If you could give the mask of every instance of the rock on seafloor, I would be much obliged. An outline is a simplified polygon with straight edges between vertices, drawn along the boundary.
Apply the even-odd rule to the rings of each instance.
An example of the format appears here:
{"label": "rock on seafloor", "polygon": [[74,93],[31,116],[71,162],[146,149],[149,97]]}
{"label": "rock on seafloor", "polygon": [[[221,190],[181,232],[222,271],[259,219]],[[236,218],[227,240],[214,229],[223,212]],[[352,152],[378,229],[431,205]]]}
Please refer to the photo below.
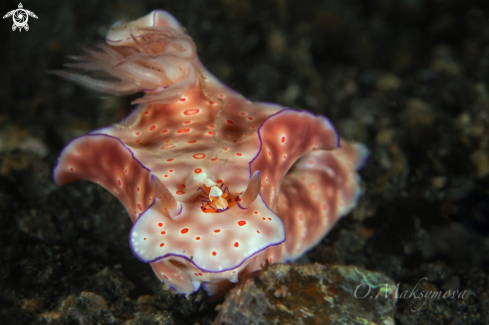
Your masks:
{"label": "rock on seafloor", "polygon": [[357,324],[383,325],[394,324],[394,307],[397,299],[395,286],[392,280],[386,276],[379,273],[352,266],[345,266],[333,265],[327,266],[315,263],[306,265],[296,265],[278,264],[268,265],[262,270],[251,274],[235,288],[231,290],[224,303],[218,307],[220,311],[214,323],[219,325],[254,324]]}

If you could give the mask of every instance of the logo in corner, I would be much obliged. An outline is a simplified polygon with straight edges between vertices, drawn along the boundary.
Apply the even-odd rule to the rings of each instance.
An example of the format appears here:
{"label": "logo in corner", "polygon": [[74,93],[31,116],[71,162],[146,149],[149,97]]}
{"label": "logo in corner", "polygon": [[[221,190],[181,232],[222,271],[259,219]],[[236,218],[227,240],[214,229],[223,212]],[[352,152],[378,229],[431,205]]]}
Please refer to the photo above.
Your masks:
{"label": "logo in corner", "polygon": [[13,17],[13,20],[12,31],[16,31],[17,27],[20,33],[23,27],[27,32],[29,29],[29,27],[27,23],[28,21],[28,17],[30,16],[37,19],[38,17],[31,11],[24,9],[22,3],[19,3],[18,8],[11,11],[10,11],[3,16],[3,19],[7,18],[11,16]]}

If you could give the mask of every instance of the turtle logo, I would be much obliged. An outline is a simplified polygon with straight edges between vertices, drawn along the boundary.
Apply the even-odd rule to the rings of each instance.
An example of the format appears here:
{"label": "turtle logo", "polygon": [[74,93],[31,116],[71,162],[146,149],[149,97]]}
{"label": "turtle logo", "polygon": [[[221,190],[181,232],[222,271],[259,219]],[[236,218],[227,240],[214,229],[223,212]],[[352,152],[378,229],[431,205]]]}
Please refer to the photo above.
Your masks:
{"label": "turtle logo", "polygon": [[7,18],[11,16],[13,17],[13,21],[12,30],[15,31],[18,27],[18,29],[20,33],[23,27],[27,32],[29,29],[29,27],[27,23],[28,21],[28,17],[30,16],[37,19],[38,17],[31,11],[23,9],[23,7],[22,3],[19,3],[18,8],[11,11],[10,11],[3,16],[3,19]]}

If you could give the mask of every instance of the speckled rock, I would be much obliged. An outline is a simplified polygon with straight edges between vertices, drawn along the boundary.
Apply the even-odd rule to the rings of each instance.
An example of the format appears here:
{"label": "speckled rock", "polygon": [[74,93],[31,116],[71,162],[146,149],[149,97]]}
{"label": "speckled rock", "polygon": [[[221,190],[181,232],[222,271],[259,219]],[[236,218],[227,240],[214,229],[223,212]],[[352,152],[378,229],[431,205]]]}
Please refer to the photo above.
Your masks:
{"label": "speckled rock", "polygon": [[230,292],[224,303],[218,307],[220,311],[214,323],[232,325],[239,324],[372,324],[394,324],[394,307],[396,300],[396,291],[393,281],[384,275],[352,266],[326,266],[317,263],[300,266],[283,264],[266,265],[264,269],[251,275]]}
{"label": "speckled rock", "polygon": [[68,322],[78,322],[83,324],[85,322],[92,322],[100,319],[102,315],[107,316],[104,319],[105,323],[114,325],[115,321],[114,317],[108,314],[108,308],[104,299],[99,295],[89,292],[84,292],[77,296],[71,295],[62,301],[58,310],[45,313],[40,316],[40,320],[44,321],[49,324],[56,324]]}

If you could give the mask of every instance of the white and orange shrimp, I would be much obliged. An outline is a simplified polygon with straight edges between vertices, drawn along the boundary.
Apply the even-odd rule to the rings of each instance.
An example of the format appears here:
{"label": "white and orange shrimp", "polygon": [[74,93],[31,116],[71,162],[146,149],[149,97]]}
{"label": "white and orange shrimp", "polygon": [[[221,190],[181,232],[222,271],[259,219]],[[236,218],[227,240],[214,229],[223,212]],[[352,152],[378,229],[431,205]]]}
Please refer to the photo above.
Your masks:
{"label": "white and orange shrimp", "polygon": [[203,212],[208,213],[218,213],[226,211],[232,207],[241,200],[238,196],[231,196],[227,187],[223,189],[224,183],[221,182],[220,186],[215,182],[207,177],[206,173],[201,173],[193,178],[201,182],[202,182],[203,186],[197,189],[200,190],[207,196],[199,195],[196,200],[203,197],[201,208]]}

